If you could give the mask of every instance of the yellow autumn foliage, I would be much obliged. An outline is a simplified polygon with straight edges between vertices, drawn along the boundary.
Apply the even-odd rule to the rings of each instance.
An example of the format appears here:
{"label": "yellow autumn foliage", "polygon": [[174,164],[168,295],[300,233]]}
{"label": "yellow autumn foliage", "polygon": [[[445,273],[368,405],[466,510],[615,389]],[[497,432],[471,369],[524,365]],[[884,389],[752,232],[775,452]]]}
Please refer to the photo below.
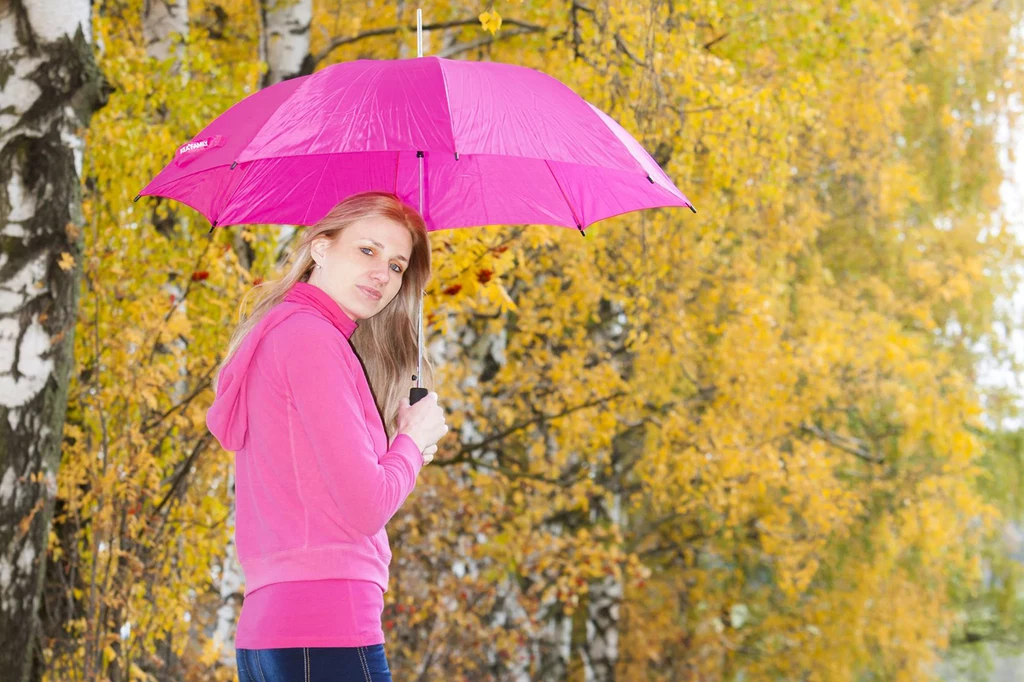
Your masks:
{"label": "yellow autumn foliage", "polygon": [[[612,219],[586,232],[539,226],[497,226],[432,234],[435,272],[426,303],[428,339],[453,432],[389,529],[395,554],[385,617],[388,657],[397,678],[451,680],[582,679],[609,664],[622,680],[932,680],[960,620],[955,594],[980,585],[979,549],[999,519],[976,485],[985,448],[974,344],[990,332],[1018,249],[995,215],[1002,176],[994,143],[996,119],[1022,84],[1011,29],[1020,19],[1020,3],[848,0],[545,3],[526,0],[495,5],[423,2],[426,21],[453,25],[428,36],[426,51],[522,64],[552,73],[637,136],[701,212],[654,211]],[[219,451],[204,426],[212,375],[226,346],[241,295],[259,278],[275,277],[279,231],[262,225],[215,230],[187,207],[134,195],[203,124],[259,86],[258,20],[253,2],[233,0],[195,6],[181,70],[147,59],[139,26],[142,0],[95,6],[99,66],[117,90],[92,120],[85,157],[83,290],[47,586],[52,622],[47,631],[48,680],[118,672],[132,680],[232,680],[216,635],[219,608],[236,616],[242,593],[228,591],[232,454]],[[414,22],[411,8],[315,2],[311,52],[325,61],[407,56],[415,37],[407,31],[374,34],[325,52],[331,39]],[[238,260],[240,241],[253,251],[251,268]]]}

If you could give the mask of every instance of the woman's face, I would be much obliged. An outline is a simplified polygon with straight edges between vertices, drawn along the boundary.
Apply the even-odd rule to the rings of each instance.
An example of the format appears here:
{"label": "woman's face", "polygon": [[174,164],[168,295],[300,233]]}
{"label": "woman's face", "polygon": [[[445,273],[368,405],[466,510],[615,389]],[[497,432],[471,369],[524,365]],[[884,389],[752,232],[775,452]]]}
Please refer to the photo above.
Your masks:
{"label": "woman's face", "polygon": [[313,240],[311,247],[313,258],[322,268],[314,268],[308,282],[324,290],[352,320],[358,320],[370,318],[385,308],[398,293],[412,252],[412,236],[407,228],[387,218],[381,217],[369,217],[358,220],[342,231],[333,242],[324,236]]}

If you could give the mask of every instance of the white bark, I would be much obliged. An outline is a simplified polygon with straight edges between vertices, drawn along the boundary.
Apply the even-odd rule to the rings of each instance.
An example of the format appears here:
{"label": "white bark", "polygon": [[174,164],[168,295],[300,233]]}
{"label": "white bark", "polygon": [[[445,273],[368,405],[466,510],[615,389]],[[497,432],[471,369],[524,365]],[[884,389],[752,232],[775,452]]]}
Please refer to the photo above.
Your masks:
{"label": "white bark", "polygon": [[[620,616],[620,608],[624,595],[624,586],[621,579],[613,575],[591,583],[588,592],[586,638],[581,648],[581,653],[585,682],[614,682],[619,652],[618,647]],[[625,520],[622,510],[621,494],[614,494],[613,508],[608,510],[608,521],[623,528]]]}
{"label": "white bark", "polygon": [[[312,19],[312,0],[258,0],[262,24],[259,46],[261,60],[267,63],[267,71],[262,78],[261,87],[268,87],[288,79],[313,72],[313,66],[310,51],[310,31]],[[278,262],[287,255],[286,250],[295,235],[295,227],[286,225],[277,227]],[[251,247],[238,236],[233,247],[244,265],[250,268],[252,255]]]}
{"label": "white bark", "polygon": [[[14,3],[15,10],[0,17],[0,23],[7,24],[17,12],[19,4],[25,11],[34,36],[44,42],[53,42],[65,37],[72,37],[80,27],[83,31],[86,41],[91,41],[91,3],[80,0],[31,0],[21,3]],[[2,45],[14,45],[15,41],[11,41]]]}
{"label": "white bark", "polygon": [[541,675],[537,680],[554,682],[567,679],[572,648],[572,617],[558,616],[546,619],[543,623],[539,640],[534,642],[534,658],[538,663]]}
{"label": "white bark", "polygon": [[263,23],[260,45],[261,57],[268,64],[268,70],[264,77],[262,86],[267,87],[310,71],[310,29],[312,18],[312,0],[260,0],[260,6]]}
{"label": "white bark", "polygon": [[[151,58],[162,62],[173,57],[173,72],[180,73],[185,53],[184,42],[189,32],[188,0],[144,0],[142,13],[143,33],[147,54]],[[171,401],[176,404],[184,398],[189,388],[186,351],[186,345],[181,338],[172,341],[172,345],[177,348],[180,355],[179,374],[182,378],[173,383]],[[183,289],[178,283],[170,282],[161,287],[165,294],[174,296],[179,300],[183,294]],[[181,315],[186,313],[187,302],[181,302]],[[187,81],[189,75],[183,74],[182,80]]]}
{"label": "white bark", "polygon": [[[235,655],[234,640],[237,620],[240,613],[241,601],[244,584],[244,576],[236,555],[233,534],[232,539],[227,548],[219,568],[218,582],[222,605],[217,612],[216,628],[213,635],[214,641],[222,647],[220,660],[223,665],[234,666],[236,661]],[[231,528],[235,528],[235,507],[233,503],[229,515],[228,523]],[[232,472],[228,478],[228,490],[234,490],[234,476]]]}
{"label": "white bark", "polygon": [[[624,597],[624,585],[621,577],[611,575],[592,582],[588,588],[586,635],[580,649],[585,682],[614,682],[619,653],[620,608]],[[623,488],[631,473],[622,464],[631,460],[637,451],[644,447],[643,424],[621,424],[622,430],[617,433],[612,442],[612,476],[604,483],[612,492],[610,506],[596,505],[591,508],[591,523],[609,523],[624,529],[628,527],[627,514],[623,506]],[[601,312],[605,322],[596,334],[603,344],[610,345],[620,343],[628,320],[620,306],[609,304],[607,309]],[[632,355],[624,355],[611,362],[620,376],[632,376]]]}
{"label": "white bark", "polygon": [[82,215],[80,189],[83,141],[78,131],[86,128],[93,111],[104,103],[107,89],[94,64],[91,49],[91,0],[4,0],[0,6],[0,71],[4,76],[0,94],[0,196],[0,262],[0,502],[0,679],[20,682],[27,679],[39,624],[38,613],[65,415],[79,293]]}
{"label": "white bark", "polygon": [[144,0],[143,9],[143,32],[147,53],[151,57],[162,61],[174,56],[179,63],[184,54],[184,40],[189,35],[188,0]]}

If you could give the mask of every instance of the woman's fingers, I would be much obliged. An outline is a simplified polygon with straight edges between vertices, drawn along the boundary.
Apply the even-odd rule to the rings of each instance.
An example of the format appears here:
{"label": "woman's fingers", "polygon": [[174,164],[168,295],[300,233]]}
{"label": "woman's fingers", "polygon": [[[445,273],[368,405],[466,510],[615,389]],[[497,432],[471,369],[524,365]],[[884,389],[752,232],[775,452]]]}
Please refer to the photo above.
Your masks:
{"label": "woman's fingers", "polygon": [[434,455],[438,449],[436,444],[428,447],[422,452],[423,458],[423,464],[425,465],[430,463],[434,459]]}

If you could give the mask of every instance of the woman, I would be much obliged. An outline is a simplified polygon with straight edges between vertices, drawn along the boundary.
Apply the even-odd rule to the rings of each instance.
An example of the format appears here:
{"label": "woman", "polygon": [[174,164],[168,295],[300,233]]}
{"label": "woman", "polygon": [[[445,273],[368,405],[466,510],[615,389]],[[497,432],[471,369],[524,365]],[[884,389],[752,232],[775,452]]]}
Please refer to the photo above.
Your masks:
{"label": "woman", "polygon": [[391,552],[384,526],[412,491],[420,468],[432,459],[437,442],[449,429],[434,392],[410,407],[407,396],[417,361],[417,316],[420,297],[430,274],[430,253],[424,221],[416,212],[388,193],[363,193],[341,202],[319,223],[305,230],[290,269],[283,278],[257,287],[262,297],[233,334],[206,423],[224,448],[235,451],[236,549],[247,583],[236,635],[236,652],[240,682],[307,682],[313,680],[391,681],[381,623]]}

